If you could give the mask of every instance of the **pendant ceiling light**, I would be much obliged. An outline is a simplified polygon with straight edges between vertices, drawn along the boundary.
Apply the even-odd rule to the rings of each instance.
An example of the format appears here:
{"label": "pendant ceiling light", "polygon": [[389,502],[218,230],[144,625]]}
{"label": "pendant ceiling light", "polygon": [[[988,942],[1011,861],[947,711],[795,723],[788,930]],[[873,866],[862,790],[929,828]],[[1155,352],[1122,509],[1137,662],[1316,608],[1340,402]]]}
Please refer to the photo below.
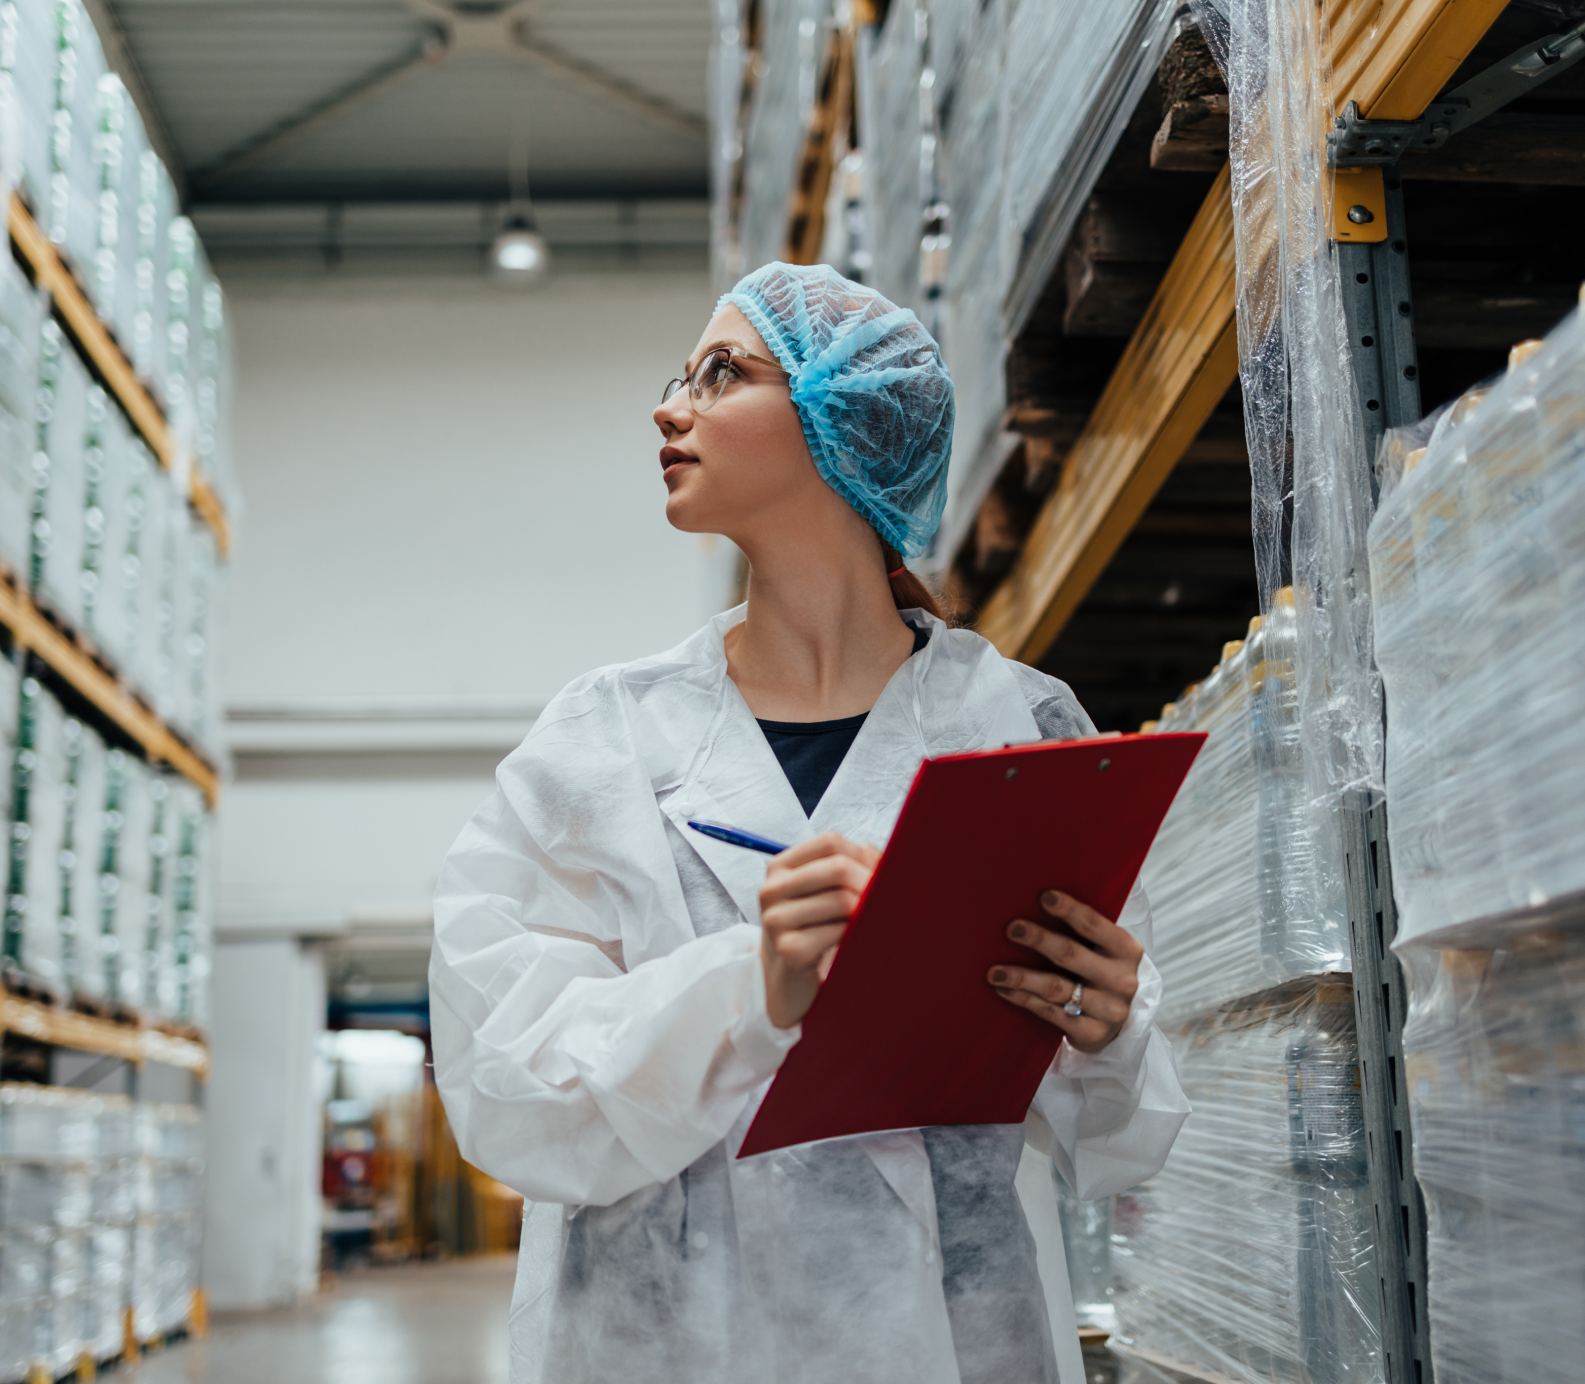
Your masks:
{"label": "pendant ceiling light", "polygon": [[507,219],[491,244],[488,265],[490,275],[499,285],[516,288],[528,287],[541,281],[549,268],[550,254],[548,245],[538,229],[529,193],[526,120],[512,134],[509,142],[507,169],[510,198]]}

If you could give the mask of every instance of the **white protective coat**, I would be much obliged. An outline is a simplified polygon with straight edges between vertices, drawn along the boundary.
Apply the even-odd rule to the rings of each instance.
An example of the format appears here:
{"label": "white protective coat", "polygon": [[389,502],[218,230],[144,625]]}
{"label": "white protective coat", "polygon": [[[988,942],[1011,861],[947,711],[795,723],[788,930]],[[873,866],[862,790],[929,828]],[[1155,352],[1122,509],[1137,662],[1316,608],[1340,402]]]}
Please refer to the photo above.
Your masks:
{"label": "white protective coat", "polygon": [[[1067,1292],[1043,1290],[1013,1180],[1027,1139],[1086,1200],[1128,1188],[1159,1170],[1188,1111],[1165,1038],[1153,1027],[1162,981],[1147,957],[1130,1020],[1109,1048],[1091,1057],[1063,1045],[1022,1126],[906,1131],[814,1144],[737,1162],[733,1157],[771,1077],[799,1035],[769,1023],[758,952],[763,857],[689,832],[687,818],[723,820],[791,843],[825,830],[884,846],[922,757],[1094,732],[1064,684],[1001,658],[983,638],[909,611],[932,637],[890,680],[810,819],[727,671],[722,635],[744,616],[740,606],[667,653],[590,673],[559,694],[497,774],[497,790],[459,836],[437,886],[431,1000],[436,1079],[464,1157],[529,1199],[511,1326],[511,1384],[826,1384],[833,1380],[919,1384],[1082,1384]],[[1120,921],[1149,948],[1149,907],[1137,885]]]}

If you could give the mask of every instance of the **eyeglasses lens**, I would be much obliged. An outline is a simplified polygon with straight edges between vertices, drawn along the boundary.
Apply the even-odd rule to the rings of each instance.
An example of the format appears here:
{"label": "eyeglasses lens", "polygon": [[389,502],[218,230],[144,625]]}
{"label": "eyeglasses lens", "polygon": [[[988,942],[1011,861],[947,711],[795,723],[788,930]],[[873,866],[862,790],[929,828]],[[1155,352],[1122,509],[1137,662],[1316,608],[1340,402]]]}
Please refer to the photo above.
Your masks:
{"label": "eyeglasses lens", "polygon": [[666,403],[674,396],[676,392],[684,387],[687,382],[680,378],[673,378],[667,382],[663,390],[662,403]]}
{"label": "eyeglasses lens", "polygon": [[732,374],[732,365],[730,353],[726,351],[716,351],[707,356],[695,372],[691,384],[691,393],[696,411],[700,413],[707,412],[718,400]]}

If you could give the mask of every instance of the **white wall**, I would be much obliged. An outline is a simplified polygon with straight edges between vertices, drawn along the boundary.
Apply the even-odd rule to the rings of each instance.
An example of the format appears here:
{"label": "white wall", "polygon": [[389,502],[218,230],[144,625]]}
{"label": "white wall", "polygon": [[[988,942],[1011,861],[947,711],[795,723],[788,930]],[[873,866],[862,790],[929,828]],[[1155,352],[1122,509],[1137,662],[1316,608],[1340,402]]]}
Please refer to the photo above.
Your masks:
{"label": "white wall", "polygon": [[290,939],[246,943],[232,942],[217,947],[212,981],[215,1021],[211,1036],[213,1065],[207,1101],[210,1135],[204,1268],[204,1282],[214,1306],[220,1308],[288,1305],[316,1287],[318,1268],[320,1130],[314,1082],[315,1042],[326,1018],[323,967],[317,951]]}
{"label": "white wall", "polygon": [[[374,929],[408,946],[428,935],[431,891],[443,856],[468,815],[489,794],[494,764],[520,739],[547,698],[583,670],[670,647],[723,606],[734,564],[727,546],[668,528],[651,408],[697,339],[714,303],[704,269],[564,271],[528,295],[509,295],[473,277],[284,279],[222,271],[237,335],[235,453],[246,507],[230,572],[226,693],[237,773],[221,804],[222,885],[217,954],[215,1047],[240,1052],[265,1033],[246,1003],[232,1011],[221,994],[278,985],[244,970],[257,948]],[[240,1210],[218,1202],[210,1230],[216,1298],[237,1305],[275,1302],[293,1274],[240,1266],[276,1262],[279,1227],[263,1209],[273,1196],[287,1221],[318,1194],[317,1164],[291,1186],[239,1172]],[[305,1049],[278,1043],[215,1069],[211,1167],[257,1164],[257,1111],[240,1112],[228,1083],[269,1081],[302,1101],[294,1121],[313,1113]]]}
{"label": "white wall", "polygon": [[327,292],[325,280],[254,296],[247,284],[233,292],[238,371],[235,433],[246,511],[233,569],[229,688],[232,698],[548,695],[590,667],[665,648],[700,624],[703,574],[698,541],[667,526],[652,407],[698,337],[713,304],[704,273],[586,273],[555,277],[522,296],[463,279],[411,285],[354,283]]}

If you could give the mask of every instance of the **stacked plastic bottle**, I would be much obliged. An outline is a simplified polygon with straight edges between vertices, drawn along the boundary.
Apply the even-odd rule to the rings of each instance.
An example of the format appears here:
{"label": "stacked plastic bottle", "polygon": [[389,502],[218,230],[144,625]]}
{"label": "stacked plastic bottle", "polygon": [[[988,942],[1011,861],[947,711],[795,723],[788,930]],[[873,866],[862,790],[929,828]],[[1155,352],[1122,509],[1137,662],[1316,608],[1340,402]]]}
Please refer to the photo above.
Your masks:
{"label": "stacked plastic bottle", "polygon": [[34,1085],[0,1085],[0,1379],[61,1376],[87,1362],[120,1356],[129,1328],[140,1342],[167,1334],[187,1323],[198,1281],[204,1145],[203,1120],[195,1106],[145,1103]]}
{"label": "stacked plastic bottle", "polygon": [[1162,1173],[1118,1200],[1111,1227],[1117,1344],[1143,1368],[1174,1369],[1209,1378],[1303,1384],[1382,1380],[1346,926],[1333,845],[1328,822],[1314,823],[1303,785],[1293,661],[1296,636],[1293,595],[1284,590],[1244,641],[1228,644],[1218,668],[1166,710],[1156,727],[1163,731],[1203,730],[1209,736],[1141,871],[1155,918],[1154,956],[1167,988],[1162,1016],[1193,1111]]}
{"label": "stacked plastic bottle", "polygon": [[1577,784],[1584,743],[1585,633],[1577,613],[1585,572],[1585,317],[1573,313],[1545,342],[1517,347],[1508,373],[1383,447],[1384,496],[1370,533],[1377,657],[1386,687],[1389,838],[1401,930],[1395,947],[1410,979],[1410,1009],[1404,1041],[1416,1164],[1428,1211],[1429,1301],[1434,1369],[1440,1384],[1548,1384],[1577,1378],[1585,1345],[1585,970],[1585,803]]}
{"label": "stacked plastic bottle", "polygon": [[198,788],[178,775],[153,769],[132,751],[107,745],[93,727],[68,715],[50,689],[35,677],[18,678],[14,663],[0,659],[0,696],[16,714],[0,720],[0,753],[11,766],[10,829],[4,919],[4,955],[26,975],[63,993],[93,996],[146,1012],[206,1028],[213,878],[212,821]]}

